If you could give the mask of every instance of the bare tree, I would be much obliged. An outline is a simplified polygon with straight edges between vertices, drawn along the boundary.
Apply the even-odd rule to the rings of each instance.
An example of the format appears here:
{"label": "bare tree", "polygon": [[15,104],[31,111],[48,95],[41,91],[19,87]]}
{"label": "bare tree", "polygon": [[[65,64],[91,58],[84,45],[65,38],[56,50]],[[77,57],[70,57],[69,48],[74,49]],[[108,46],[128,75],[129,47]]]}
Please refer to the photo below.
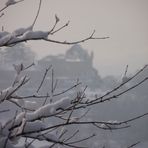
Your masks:
{"label": "bare tree", "polygon": [[[42,77],[40,83],[35,92],[32,92],[32,94],[23,96],[18,92],[26,85],[30,82],[30,79],[26,73],[23,72],[30,68],[35,64],[33,64],[26,66],[22,63],[17,65],[13,65],[16,72],[15,78],[11,86],[5,89],[0,92],[0,104],[7,102],[14,104],[19,108],[12,118],[3,124],[0,121],[0,143],[2,148],[13,148],[17,147],[16,143],[23,138],[25,142],[23,148],[29,148],[36,141],[45,141],[49,142],[49,148],[60,146],[77,148],[81,148],[85,147],[78,144],[89,139],[95,136],[95,134],[91,132],[89,136],[78,140],[74,140],[77,135],[80,134],[79,130],[72,131],[67,127],[73,126],[77,127],[77,125],[91,125],[98,129],[109,130],[113,130],[122,129],[130,127],[130,123],[133,121],[148,115],[148,113],[143,114],[123,121],[111,121],[85,120],[83,117],[87,118],[87,114],[89,110],[92,106],[116,99],[133,89],[137,87],[143,83],[148,80],[148,77],[146,77],[137,83],[132,86],[126,87],[126,89],[120,89],[124,86],[130,81],[137,77],[141,73],[146,69],[148,65],[146,65],[131,77],[129,79],[125,74],[126,78],[126,82],[125,80],[118,86],[99,97],[96,95],[92,98],[87,97],[85,93],[87,87],[82,87],[83,89],[77,91],[76,95],[73,95],[73,97],[62,97],[62,95],[82,85],[82,83],[78,81],[71,87],[58,93],[55,91],[57,87],[57,82],[54,77],[53,67],[49,66]],[[109,37],[103,37],[99,38],[94,36],[95,30],[89,36],[84,39],[77,41],[72,42],[53,40],[49,38],[69,25],[69,21],[62,26],[57,29],[57,25],[60,20],[56,14],[55,17],[55,22],[51,30],[45,31],[40,30],[35,32],[33,29],[39,14],[41,6],[42,0],[40,0],[38,9],[37,14],[33,22],[29,27],[16,29],[12,33],[5,31],[0,32],[0,47],[10,46],[14,46],[21,42],[25,42],[31,40],[43,40],[49,42],[53,42],[59,44],[75,44],[84,42],[88,40],[97,39],[106,39]],[[51,82],[50,80],[51,87],[49,91],[45,94],[40,94],[41,89],[45,82],[49,71],[51,71]],[[24,1],[25,0],[14,1],[16,0],[7,0],[5,7],[0,10],[0,18],[4,15],[4,10],[12,6]],[[53,123],[49,124],[48,125],[45,119],[55,118],[57,120]],[[86,111],[79,116],[75,116],[75,112],[79,111],[84,110]],[[0,110],[0,114],[11,111],[7,108],[4,110]],[[43,100],[41,104],[38,103],[38,98]],[[132,147],[140,142],[138,142],[128,147]],[[58,96],[58,100],[54,99]],[[37,100],[32,102],[32,99]],[[126,75],[127,68],[125,73]]]}

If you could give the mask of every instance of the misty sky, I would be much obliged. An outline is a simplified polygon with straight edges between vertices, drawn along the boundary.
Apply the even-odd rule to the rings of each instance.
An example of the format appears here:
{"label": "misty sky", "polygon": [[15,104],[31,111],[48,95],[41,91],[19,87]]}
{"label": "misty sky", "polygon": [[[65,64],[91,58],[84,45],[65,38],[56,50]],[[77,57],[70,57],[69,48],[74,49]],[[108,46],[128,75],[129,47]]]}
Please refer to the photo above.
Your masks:
{"label": "misty sky", "polygon": [[[148,22],[148,0],[43,0],[42,6],[39,17],[34,29],[37,30],[47,30],[53,25],[55,20],[53,15],[57,14],[61,20],[59,26],[70,20],[70,26],[62,31],[56,34],[54,39],[65,41],[63,40],[71,41],[81,39],[87,37],[95,28],[97,37],[108,36],[110,37],[110,39],[104,40],[97,40],[89,41],[86,43],[80,44],[85,48],[89,51],[88,52],[94,51],[95,56],[94,59],[94,65],[99,71],[100,75],[107,75],[111,74],[116,75],[122,75],[124,71],[125,66],[129,63],[129,73],[130,73],[141,67],[145,64],[148,64]],[[26,27],[32,24],[34,18],[36,14],[38,7],[39,0],[25,0],[25,1],[15,6],[11,6],[5,11],[5,15],[0,20],[0,27],[4,26],[5,30],[12,31],[19,27]],[[26,43],[37,53],[39,58],[51,54],[64,53],[70,46],[63,45],[59,45],[42,41],[38,42],[35,41]],[[0,0],[0,8],[2,8],[7,0]]]}

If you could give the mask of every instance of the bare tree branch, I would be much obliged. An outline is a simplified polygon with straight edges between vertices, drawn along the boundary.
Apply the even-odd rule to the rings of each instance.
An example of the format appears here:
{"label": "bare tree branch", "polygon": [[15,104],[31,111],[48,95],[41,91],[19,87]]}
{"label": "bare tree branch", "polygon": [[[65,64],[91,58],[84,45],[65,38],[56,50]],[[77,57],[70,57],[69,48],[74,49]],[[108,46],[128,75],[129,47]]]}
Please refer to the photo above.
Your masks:
{"label": "bare tree branch", "polygon": [[0,110],[0,114],[1,113],[9,112],[10,110],[11,109],[6,109],[4,110]]}
{"label": "bare tree branch", "polygon": [[42,2],[42,0],[40,0],[39,3],[39,7],[35,18],[33,22],[32,27],[33,28],[36,22],[39,15],[40,10]]}
{"label": "bare tree branch", "polygon": [[46,70],[44,74],[43,78],[37,90],[37,94],[38,93],[42,86],[44,82],[46,77],[49,70],[51,69],[52,65],[50,65]]}
{"label": "bare tree branch", "polygon": [[17,0],[19,1],[15,1],[12,3],[3,7],[0,11],[1,12],[8,8],[9,6],[14,5],[20,2],[25,1],[23,0]]}
{"label": "bare tree branch", "polygon": [[127,147],[127,148],[131,148],[139,144],[141,142],[139,141],[135,143]]}

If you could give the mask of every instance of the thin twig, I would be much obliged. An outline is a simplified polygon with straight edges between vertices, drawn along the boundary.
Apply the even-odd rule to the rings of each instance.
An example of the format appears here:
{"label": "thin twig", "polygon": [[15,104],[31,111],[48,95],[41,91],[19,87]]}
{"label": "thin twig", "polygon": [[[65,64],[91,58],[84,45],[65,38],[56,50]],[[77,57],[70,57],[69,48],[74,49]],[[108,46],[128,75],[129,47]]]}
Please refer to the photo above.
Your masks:
{"label": "thin twig", "polygon": [[124,77],[126,76],[128,69],[128,65],[127,65],[125,70]]}
{"label": "thin twig", "polygon": [[107,39],[110,37],[99,37],[101,38],[97,37],[93,37],[92,34],[90,36],[81,40],[70,42],[66,41],[62,41],[54,40],[43,37],[35,37],[21,38],[17,38],[17,40],[11,40],[1,45],[0,46],[0,47],[7,46],[8,46],[22,42],[24,42],[32,40],[42,40],[47,41],[53,43],[59,44],[70,45],[76,44],[88,41],[89,40],[93,40],[100,39],[98,40]]}
{"label": "thin twig", "polygon": [[76,130],[73,134],[63,141],[66,142],[70,140],[74,137],[79,133],[79,130]]}
{"label": "thin twig", "polygon": [[55,14],[55,18],[56,20],[52,28],[49,32],[49,34],[53,34],[52,33],[57,25],[59,21],[56,19],[57,17]]}
{"label": "thin twig", "polygon": [[20,2],[24,1],[25,0],[21,0],[17,1],[14,3],[10,5],[6,6],[3,7],[0,11],[1,12],[8,8],[9,6],[14,5]]}
{"label": "thin twig", "polygon": [[[126,81],[127,82],[122,83],[110,91],[109,91],[100,97],[93,100],[89,101],[90,104],[94,102],[98,101],[102,102],[102,99],[107,96],[114,92],[115,92],[120,89],[120,88],[126,84],[130,81],[134,79],[136,77],[148,67],[148,65],[146,65],[142,68],[136,73]],[[146,80],[145,79],[145,81],[146,81]],[[142,83],[143,83],[143,82],[142,81]]]}
{"label": "thin twig", "polygon": [[33,63],[24,68],[23,70],[29,69],[31,67],[35,65],[34,61]]}
{"label": "thin twig", "polygon": [[54,31],[50,32],[51,36],[52,35],[58,32],[69,25],[70,21],[69,20],[66,24]]}
{"label": "thin twig", "polygon": [[1,113],[9,112],[10,110],[11,109],[7,109],[5,110],[0,110],[0,114]]}
{"label": "thin twig", "polygon": [[53,97],[54,87],[54,70],[52,69],[51,82],[51,93]]}
{"label": "thin twig", "polygon": [[67,89],[59,93],[53,95],[53,97],[61,95],[73,89],[74,88],[75,88],[83,83],[80,82]]}
{"label": "thin twig", "polygon": [[48,98],[48,92],[47,95],[42,105],[43,107],[46,103]]}
{"label": "thin twig", "polygon": [[131,148],[139,144],[141,142],[139,141],[135,143],[127,147],[127,148]]}
{"label": "thin twig", "polygon": [[32,24],[32,28],[33,28],[36,22],[39,15],[40,10],[42,2],[42,0],[40,0],[39,3],[39,7],[35,18]]}
{"label": "thin twig", "polygon": [[50,65],[46,70],[44,74],[43,78],[36,92],[38,93],[42,86],[44,82],[46,77],[49,70],[51,69],[52,65]]}

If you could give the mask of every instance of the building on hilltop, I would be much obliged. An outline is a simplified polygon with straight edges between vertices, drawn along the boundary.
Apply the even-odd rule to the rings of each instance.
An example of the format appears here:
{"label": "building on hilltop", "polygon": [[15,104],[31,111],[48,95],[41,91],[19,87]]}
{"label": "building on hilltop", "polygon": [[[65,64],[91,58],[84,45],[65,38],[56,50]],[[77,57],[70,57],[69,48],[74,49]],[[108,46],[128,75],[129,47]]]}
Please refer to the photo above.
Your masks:
{"label": "building on hilltop", "polygon": [[[78,79],[85,85],[83,86],[87,85],[90,88],[96,88],[101,87],[102,83],[102,80],[98,74],[97,70],[93,67],[93,58],[94,56],[92,51],[90,55],[89,53],[78,44],[71,46],[71,48],[64,54],[57,55],[55,56],[49,55],[42,59],[38,61],[38,65],[35,66],[28,70],[29,74],[31,78],[31,83],[29,83],[29,89],[27,85],[26,89],[29,91],[33,91],[32,90],[35,86],[39,85],[37,80],[43,79],[42,78],[42,74],[49,65],[52,65],[54,69],[54,77],[59,80],[58,81],[58,88],[61,89],[67,88],[75,84]],[[31,64],[35,56],[34,55],[30,50],[27,46],[26,48],[23,44],[18,44],[16,47],[6,48],[6,50],[2,52],[0,52],[0,63],[1,61],[0,68],[0,89],[6,88],[8,86],[12,83],[15,73],[13,66],[13,64],[17,64],[22,63],[25,65],[27,65]],[[46,92],[46,88],[49,89],[49,81],[47,80],[47,85],[43,86]],[[50,75],[47,79],[52,79],[51,78]]]}
{"label": "building on hilltop", "polygon": [[69,83],[69,82],[73,82],[72,83],[78,79],[85,85],[87,85],[91,88],[99,87],[101,84],[101,79],[97,71],[93,66],[93,58],[94,56],[92,51],[90,55],[89,55],[87,51],[83,49],[80,45],[77,44],[73,46],[64,54],[66,55],[62,55],[52,56],[50,55],[42,59],[38,62],[38,67],[39,65],[40,69],[45,69],[46,66],[46,69],[49,64],[53,65],[55,73],[55,75],[58,79],[62,81],[64,80],[67,82],[62,82],[66,84],[65,85]]}

